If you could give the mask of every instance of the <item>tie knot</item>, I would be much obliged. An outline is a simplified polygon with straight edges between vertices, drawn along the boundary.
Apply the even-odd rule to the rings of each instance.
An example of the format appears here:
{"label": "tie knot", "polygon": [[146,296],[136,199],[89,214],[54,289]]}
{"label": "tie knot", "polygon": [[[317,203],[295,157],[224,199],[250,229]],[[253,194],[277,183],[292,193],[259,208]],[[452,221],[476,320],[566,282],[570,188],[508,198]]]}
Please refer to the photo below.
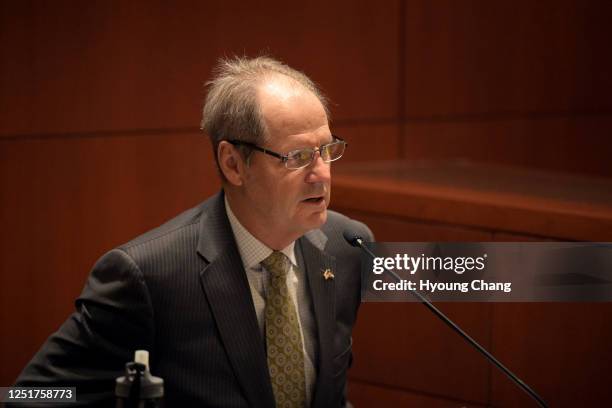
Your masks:
{"label": "tie knot", "polygon": [[290,265],[290,261],[288,257],[283,253],[279,251],[273,251],[268,257],[261,262],[261,263],[270,273],[273,277],[282,277],[286,276],[289,270]]}

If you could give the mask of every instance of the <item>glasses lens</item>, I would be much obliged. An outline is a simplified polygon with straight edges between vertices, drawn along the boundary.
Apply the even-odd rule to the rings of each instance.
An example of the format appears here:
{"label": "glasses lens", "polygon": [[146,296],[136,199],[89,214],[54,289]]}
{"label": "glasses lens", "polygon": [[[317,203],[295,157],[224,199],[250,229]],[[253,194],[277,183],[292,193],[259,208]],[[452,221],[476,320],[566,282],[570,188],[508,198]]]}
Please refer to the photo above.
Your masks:
{"label": "glasses lens", "polygon": [[298,169],[309,165],[312,159],[314,153],[314,149],[304,149],[300,150],[289,152],[287,156],[286,167],[290,169]]}
{"label": "glasses lens", "polygon": [[322,159],[326,162],[330,162],[339,159],[343,155],[345,148],[345,142],[339,141],[321,147],[321,155]]}

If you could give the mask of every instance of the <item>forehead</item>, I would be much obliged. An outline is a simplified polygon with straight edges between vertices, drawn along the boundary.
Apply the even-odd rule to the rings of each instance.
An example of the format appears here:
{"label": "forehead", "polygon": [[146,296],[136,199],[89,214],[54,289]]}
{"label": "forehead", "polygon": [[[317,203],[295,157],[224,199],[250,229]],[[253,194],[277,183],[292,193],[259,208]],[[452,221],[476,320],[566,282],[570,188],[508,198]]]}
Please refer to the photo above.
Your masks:
{"label": "forehead", "polygon": [[324,107],[315,95],[300,84],[290,79],[279,77],[267,80],[258,88],[258,99],[261,112],[271,142],[275,145],[290,145],[296,142],[306,142],[315,144],[329,140],[330,134],[326,113]]}

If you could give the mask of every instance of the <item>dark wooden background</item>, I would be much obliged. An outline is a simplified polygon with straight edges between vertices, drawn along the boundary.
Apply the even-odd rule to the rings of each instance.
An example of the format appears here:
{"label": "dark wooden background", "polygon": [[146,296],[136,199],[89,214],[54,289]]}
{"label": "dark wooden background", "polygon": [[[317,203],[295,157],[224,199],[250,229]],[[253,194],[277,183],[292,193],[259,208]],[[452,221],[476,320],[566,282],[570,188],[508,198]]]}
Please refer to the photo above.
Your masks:
{"label": "dark wooden background", "polygon": [[[0,7],[0,385],[10,385],[28,359],[69,314],[93,262],[106,251],[205,199],[219,188],[208,141],[198,129],[205,82],[217,58],[237,54],[270,54],[304,71],[319,83],[332,100],[333,130],[351,143],[343,163],[388,160],[455,160],[517,167],[593,179],[612,179],[612,57],[610,53],[612,2],[569,0],[458,1],[446,0],[333,1],[289,2],[37,1],[3,0]],[[516,389],[416,304],[365,304],[355,334],[355,365],[351,375],[350,394],[356,406],[531,406]],[[513,305],[447,304],[446,310],[556,406],[592,406],[612,401],[607,395],[610,381],[612,322],[610,305],[561,304]],[[351,213],[369,222],[380,240],[511,240],[534,239],[517,233],[402,220],[390,215],[368,213],[366,208]],[[344,189],[340,200],[349,201],[351,192]]]}

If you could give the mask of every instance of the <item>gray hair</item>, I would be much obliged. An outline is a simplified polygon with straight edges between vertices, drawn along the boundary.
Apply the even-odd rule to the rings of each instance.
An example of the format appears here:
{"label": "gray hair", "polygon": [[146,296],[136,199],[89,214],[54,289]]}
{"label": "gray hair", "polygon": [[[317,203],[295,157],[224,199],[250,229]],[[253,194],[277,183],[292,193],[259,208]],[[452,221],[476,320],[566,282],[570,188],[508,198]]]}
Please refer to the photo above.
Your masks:
{"label": "gray hair", "polygon": [[[262,56],[257,58],[237,57],[229,59],[220,59],[213,73],[213,79],[205,84],[209,89],[204,103],[201,127],[210,137],[216,164],[219,169],[217,153],[219,141],[231,139],[246,141],[257,144],[263,144],[267,137],[267,132],[257,100],[257,86],[272,75],[283,75],[291,79],[313,93],[323,105],[329,121],[328,103],[326,98],[314,83],[304,74],[273,58]],[[251,149],[241,149],[244,158],[248,161]],[[222,171],[220,176],[224,179]]]}

